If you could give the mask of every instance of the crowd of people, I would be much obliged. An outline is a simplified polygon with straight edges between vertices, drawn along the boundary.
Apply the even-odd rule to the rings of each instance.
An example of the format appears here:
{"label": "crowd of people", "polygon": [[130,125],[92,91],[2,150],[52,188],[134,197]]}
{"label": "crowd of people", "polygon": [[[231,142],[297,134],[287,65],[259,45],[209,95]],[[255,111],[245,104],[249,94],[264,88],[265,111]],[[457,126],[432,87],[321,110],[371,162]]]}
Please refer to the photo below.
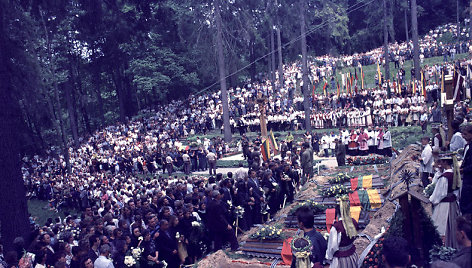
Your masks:
{"label": "crowd of people", "polygon": [[[442,72],[451,73],[458,69],[463,76],[469,73],[470,62],[466,61],[425,67],[426,87],[424,94],[405,81],[402,62],[411,58],[411,44],[391,44],[391,60],[398,62],[399,86],[390,81],[380,81],[381,87],[368,89],[359,87],[349,93],[312,94],[312,123],[315,128],[338,128],[339,132],[322,135],[306,133],[302,144],[297,144],[291,133],[279,142],[282,158],[263,162],[259,150],[261,139],[249,140],[244,133],[259,130],[260,113],[258,99],[262,94],[267,100],[267,125],[269,130],[290,131],[301,129],[304,116],[303,99],[297,92],[302,72],[298,63],[284,66],[284,84],[272,88],[270,81],[253,82],[229,90],[231,132],[241,133],[241,148],[224,142],[221,137],[194,139],[191,144],[183,144],[184,140],[216,130],[223,130],[222,103],[218,93],[209,93],[176,101],[122,124],[109,126],[81,139],[79,146],[70,146],[67,157],[53,147],[43,156],[24,157],[22,170],[29,197],[47,200],[51,210],[71,209],[79,214],[49,219],[45,225],[39,226],[32,220],[32,233],[14,240],[15,250],[3,253],[0,246],[0,266],[7,268],[17,267],[96,268],[128,267],[130,255],[144,267],[178,267],[185,264],[191,264],[208,252],[222,248],[226,242],[235,251],[238,247],[236,231],[245,231],[255,224],[262,223],[287,203],[292,201],[299,186],[313,175],[313,153],[321,153],[326,156],[381,154],[392,156],[390,126],[426,125],[430,122],[441,123],[443,116],[440,107],[440,79]],[[370,52],[351,56],[314,58],[310,60],[310,80],[314,82],[330,78],[338,68],[374,64],[382,61],[381,48]],[[468,44],[445,45],[435,42],[435,30],[421,42],[422,54],[426,57],[441,55],[454,57],[455,51],[468,50]],[[244,168],[242,162],[236,171],[225,174],[217,173],[216,160],[227,154],[239,150],[243,152],[249,168]],[[326,246],[332,257],[337,257],[335,248],[343,241],[328,241]],[[308,234],[312,229],[309,213],[299,219]],[[470,195],[470,178],[464,175],[462,188]],[[466,102],[456,104],[456,113],[467,113]],[[192,172],[209,170],[210,177],[191,176]],[[461,139],[455,138],[447,147],[460,146]],[[29,255],[23,252],[34,253],[34,263],[28,264]],[[181,171],[188,176],[173,177],[175,171]],[[471,153],[466,149],[465,163],[469,163]],[[388,99],[387,84],[394,90]],[[343,223],[336,225],[337,232],[341,232]],[[470,244],[470,220],[467,235]],[[464,165],[464,173],[472,167]]]}

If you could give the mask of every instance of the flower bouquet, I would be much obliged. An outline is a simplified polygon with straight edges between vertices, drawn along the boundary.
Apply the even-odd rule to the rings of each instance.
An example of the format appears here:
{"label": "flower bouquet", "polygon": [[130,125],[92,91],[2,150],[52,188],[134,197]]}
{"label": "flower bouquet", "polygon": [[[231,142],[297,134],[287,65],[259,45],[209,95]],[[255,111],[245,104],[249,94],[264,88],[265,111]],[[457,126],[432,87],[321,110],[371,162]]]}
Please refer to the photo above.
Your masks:
{"label": "flower bouquet", "polygon": [[341,184],[350,181],[351,177],[345,173],[338,173],[335,178],[332,178],[327,181],[331,184]]}
{"label": "flower bouquet", "polygon": [[436,184],[434,183],[430,183],[430,184],[426,186],[426,187],[423,191],[423,192],[428,199],[432,194],[434,191]]}
{"label": "flower bouquet", "polygon": [[323,205],[316,202],[312,200],[306,200],[306,201],[299,203],[293,207],[292,208],[289,213],[289,215],[294,215],[299,208],[302,207],[307,207],[312,210],[314,214],[317,214],[326,210],[326,206]]}
{"label": "flower bouquet", "polygon": [[347,187],[343,185],[333,185],[329,187],[330,188],[320,190],[320,195],[323,197],[338,197],[351,193],[352,191],[350,187]]}
{"label": "flower bouquet", "polygon": [[131,267],[135,265],[136,265],[136,261],[133,256],[125,256],[124,263],[127,267]]}
{"label": "flower bouquet", "polygon": [[265,225],[266,226],[263,226],[258,230],[254,233],[250,235],[251,240],[252,239],[265,240],[274,240],[283,239],[284,237],[281,227],[277,225],[273,226],[269,226]]}

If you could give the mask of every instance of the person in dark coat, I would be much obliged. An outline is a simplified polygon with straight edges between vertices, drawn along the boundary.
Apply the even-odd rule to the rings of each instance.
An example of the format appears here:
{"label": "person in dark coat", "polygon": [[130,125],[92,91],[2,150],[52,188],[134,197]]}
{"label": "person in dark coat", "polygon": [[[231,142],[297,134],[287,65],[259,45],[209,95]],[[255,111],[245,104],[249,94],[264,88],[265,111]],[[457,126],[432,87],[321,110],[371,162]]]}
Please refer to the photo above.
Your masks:
{"label": "person in dark coat", "polygon": [[[305,237],[310,239],[312,246],[312,251],[310,257],[310,261],[314,264],[319,266],[324,262],[325,255],[327,248],[327,242],[321,234],[314,229],[314,214],[312,210],[306,207],[301,207],[296,212],[298,224],[300,229],[303,230]],[[291,264],[291,268],[296,268],[296,258],[293,254],[293,256]]]}
{"label": "person in dark coat", "polygon": [[159,253],[159,260],[165,260],[168,264],[168,268],[178,268],[180,265],[180,260],[178,254],[178,246],[176,238],[172,237],[171,233],[169,229],[169,222],[164,219],[160,221],[160,226],[159,235],[156,239],[156,243]]}
{"label": "person in dark coat", "polygon": [[472,141],[472,125],[469,124],[462,129],[462,137],[468,142],[464,150],[465,153],[461,167],[462,179],[462,185],[461,196],[459,204],[460,206],[460,210],[462,214],[472,214],[472,145],[471,147]]}
{"label": "person in dark coat", "polygon": [[346,149],[344,144],[338,139],[335,139],[335,144],[336,142],[335,149],[335,153],[338,166],[344,166],[345,164]]}
{"label": "person in dark coat", "polygon": [[471,249],[472,229],[471,214],[466,214],[468,215],[461,216],[457,218],[457,226],[456,235],[458,242],[460,246],[460,250],[454,255],[451,262],[456,264],[460,267],[472,267],[471,264],[472,257],[471,256]]}
{"label": "person in dark coat", "polygon": [[208,218],[207,219],[208,224],[208,228],[214,242],[214,251],[221,249],[224,241],[229,241],[231,245],[231,250],[236,250],[239,246],[236,238],[235,233],[232,227],[228,222],[226,217],[227,213],[221,203],[222,195],[219,191],[216,190],[211,193],[211,199],[208,204],[207,211]]}

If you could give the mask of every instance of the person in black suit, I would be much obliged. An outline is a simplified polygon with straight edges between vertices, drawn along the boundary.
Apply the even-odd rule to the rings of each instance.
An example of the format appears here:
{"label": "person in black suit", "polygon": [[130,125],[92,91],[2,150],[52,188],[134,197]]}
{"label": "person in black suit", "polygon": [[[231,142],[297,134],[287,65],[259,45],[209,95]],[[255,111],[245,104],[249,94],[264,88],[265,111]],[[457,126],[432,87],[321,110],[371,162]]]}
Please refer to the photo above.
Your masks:
{"label": "person in black suit", "polygon": [[472,213],[472,145],[471,147],[472,141],[472,126],[470,124],[462,128],[462,137],[468,142],[464,150],[465,152],[463,161],[461,166],[462,180],[462,188],[460,200],[459,204],[460,206],[460,210],[462,214],[468,214]]}
{"label": "person in black suit", "polygon": [[171,236],[169,229],[169,222],[164,219],[160,221],[160,226],[159,235],[156,239],[156,243],[159,253],[159,260],[165,260],[168,264],[168,268],[178,268],[180,265],[180,260],[178,254],[178,246],[176,238]]}
{"label": "person in black suit", "polygon": [[100,254],[99,255],[100,240],[99,236],[95,235],[93,235],[89,237],[89,241],[90,247],[88,254],[88,258],[90,258],[94,263],[97,258],[98,258]]}
{"label": "person in black suit", "polygon": [[208,228],[214,242],[214,251],[221,249],[224,241],[229,241],[231,245],[231,250],[237,250],[239,246],[236,238],[235,233],[231,225],[227,221],[225,208],[221,204],[222,195],[219,191],[215,190],[211,194],[212,199],[209,201],[207,209],[208,220]]}
{"label": "person in black suit", "polygon": [[256,169],[255,171],[254,169],[249,171],[249,176],[247,185],[251,201],[255,203],[254,204],[252,211],[252,219],[254,224],[257,224],[262,223],[261,207],[261,203],[264,202],[264,197],[261,184],[258,179],[256,175]]}

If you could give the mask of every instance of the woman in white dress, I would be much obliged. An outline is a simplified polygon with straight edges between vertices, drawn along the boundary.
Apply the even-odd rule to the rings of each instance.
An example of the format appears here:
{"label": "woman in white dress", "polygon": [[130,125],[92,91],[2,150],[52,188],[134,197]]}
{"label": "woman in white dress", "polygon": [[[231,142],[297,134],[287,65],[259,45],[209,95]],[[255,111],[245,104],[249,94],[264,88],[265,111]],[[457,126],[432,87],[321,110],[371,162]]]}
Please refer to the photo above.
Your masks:
{"label": "woman in white dress", "polygon": [[339,220],[334,222],[331,228],[325,257],[328,263],[330,263],[330,268],[357,268],[357,264],[358,256],[356,252],[356,248],[353,243],[357,236],[358,222],[350,217],[350,210],[349,201],[345,199],[341,199],[336,209],[337,216],[339,217]]}
{"label": "woman in white dress", "polygon": [[446,246],[457,248],[458,244],[455,236],[456,220],[459,214],[458,203],[457,205],[460,185],[460,175],[457,170],[453,171],[453,159],[451,155],[441,155],[439,161],[439,166],[443,171],[436,182],[435,188],[432,194],[429,198],[433,205],[433,210],[432,219],[440,235],[442,236]]}

